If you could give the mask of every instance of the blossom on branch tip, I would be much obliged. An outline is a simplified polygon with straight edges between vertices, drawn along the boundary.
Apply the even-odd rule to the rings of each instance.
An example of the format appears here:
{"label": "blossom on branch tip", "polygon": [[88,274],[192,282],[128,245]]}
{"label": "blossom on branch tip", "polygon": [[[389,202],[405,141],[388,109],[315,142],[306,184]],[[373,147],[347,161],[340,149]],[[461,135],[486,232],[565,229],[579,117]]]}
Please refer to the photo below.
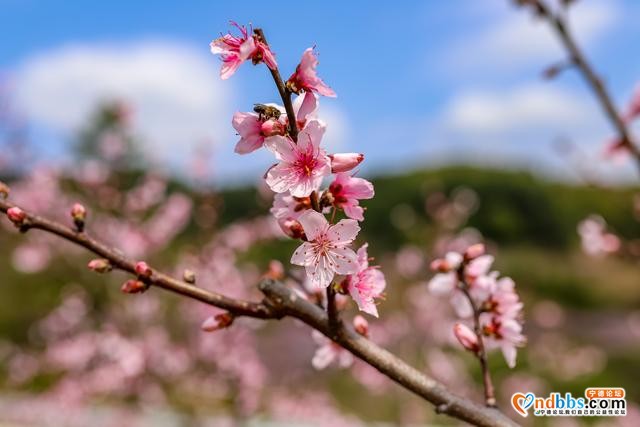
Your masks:
{"label": "blossom on branch tip", "polygon": [[386,282],[383,274],[377,266],[369,266],[369,260],[367,252],[368,244],[365,243],[357,252],[358,271],[354,274],[346,277],[344,285],[358,306],[360,310],[378,318],[378,312],[375,300],[383,296],[383,292],[386,287]]}
{"label": "blossom on branch tip", "polygon": [[331,193],[334,206],[343,210],[347,217],[360,221],[364,221],[364,209],[359,204],[359,200],[373,198],[375,193],[374,188],[372,183],[362,178],[353,177],[346,173],[340,173],[336,175],[335,179],[330,185],[328,191]]}
{"label": "blossom on branch tip", "polygon": [[464,348],[472,352],[477,353],[479,349],[479,344],[477,336],[469,327],[461,323],[456,323],[453,328],[454,334],[457,339],[461,344]]}
{"label": "blossom on branch tip", "polygon": [[337,173],[346,172],[350,171],[360,164],[364,159],[364,154],[358,153],[336,153],[334,154],[330,154],[329,157],[331,161],[331,165],[332,173]]}
{"label": "blossom on branch tip", "polygon": [[221,70],[221,79],[227,79],[232,76],[242,63],[251,58],[254,65],[260,62],[264,62],[270,69],[275,70],[277,65],[274,55],[265,43],[252,34],[250,35],[245,26],[240,26],[234,22],[230,23],[240,31],[240,36],[235,36],[229,33],[218,38],[211,42],[210,47],[212,54],[220,54],[223,64]]}
{"label": "blossom on branch tip", "polygon": [[309,209],[297,219],[302,226],[308,241],[296,249],[291,259],[292,264],[305,267],[307,277],[314,287],[326,287],[330,285],[336,273],[343,275],[355,274],[358,270],[358,258],[355,252],[348,247],[356,237],[360,229],[356,220],[344,219],[331,226],[323,214]]}
{"label": "blossom on branch tip", "polygon": [[292,92],[298,94],[302,91],[309,92],[315,92],[321,95],[329,97],[336,97],[336,93],[317,76],[316,68],[319,62],[314,52],[313,48],[307,48],[303,54],[301,61],[298,65],[295,72],[290,77],[286,83],[287,88]]}
{"label": "blossom on branch tip", "polygon": [[97,273],[106,273],[112,270],[112,266],[109,260],[105,259],[93,259],[87,265],[89,269]]}
{"label": "blossom on branch tip", "polygon": [[335,361],[339,367],[344,368],[351,366],[353,362],[353,358],[352,354],[339,345],[323,335],[322,333],[316,330],[312,330],[312,337],[318,346],[312,360],[312,364],[315,369],[320,370],[324,369]]}
{"label": "blossom on branch tip", "polygon": [[320,186],[324,177],[330,174],[330,161],[324,150],[320,148],[320,142],[325,130],[317,119],[309,122],[299,134],[297,144],[288,137],[280,136],[273,136],[265,139],[264,145],[274,153],[279,162],[268,170],[266,176],[266,182],[273,192],[282,193],[289,191],[292,196],[299,197],[307,197]]}

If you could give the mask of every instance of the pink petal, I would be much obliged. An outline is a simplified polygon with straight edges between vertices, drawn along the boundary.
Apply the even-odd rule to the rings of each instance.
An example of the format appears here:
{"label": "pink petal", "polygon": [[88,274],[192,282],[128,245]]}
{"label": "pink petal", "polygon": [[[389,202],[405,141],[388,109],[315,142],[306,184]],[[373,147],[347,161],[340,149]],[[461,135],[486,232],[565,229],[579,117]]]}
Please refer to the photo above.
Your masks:
{"label": "pink petal", "polygon": [[253,135],[248,137],[244,137],[239,140],[235,147],[234,151],[239,154],[247,154],[252,152],[262,147],[264,140],[263,136],[259,135]]}
{"label": "pink petal", "polygon": [[318,120],[309,120],[298,136],[298,147],[301,152],[306,152],[310,149],[313,153],[318,152],[320,143],[326,129]]}
{"label": "pink petal", "polygon": [[312,365],[315,369],[320,370],[324,369],[332,363],[336,356],[336,354],[330,343],[323,346],[318,348],[315,353],[312,359]]}
{"label": "pink petal", "polygon": [[511,344],[507,343],[503,343],[501,347],[502,352],[507,364],[510,368],[514,368],[516,366],[516,362],[517,350],[515,346]]}
{"label": "pink petal", "polygon": [[361,207],[357,201],[352,201],[352,202],[340,205],[343,209],[346,216],[352,219],[359,221],[364,221],[364,208]]}
{"label": "pink petal", "polygon": [[278,160],[290,163],[294,163],[297,158],[297,154],[298,150],[296,146],[289,138],[280,135],[277,135],[265,138],[264,145],[266,148],[273,152]]}
{"label": "pink petal", "polygon": [[314,241],[317,237],[326,232],[329,227],[329,225],[324,215],[318,212],[310,210],[300,216],[298,220],[301,224],[305,232],[308,241]]}
{"label": "pink petal", "polygon": [[459,317],[464,318],[470,318],[473,314],[473,309],[467,297],[460,291],[455,291],[451,299],[451,302],[456,313]]}
{"label": "pink petal", "polygon": [[294,104],[294,109],[296,112],[296,117],[297,121],[302,121],[307,120],[308,116],[312,115],[316,111],[317,107],[317,99],[315,95],[311,92],[305,92],[305,94],[297,97],[293,104]]}
{"label": "pink petal", "polygon": [[351,243],[356,237],[360,229],[357,221],[352,219],[342,219],[337,224],[330,226],[326,236],[335,244],[341,245],[345,245]]}
{"label": "pink petal", "polygon": [[428,286],[429,292],[437,296],[446,295],[450,293],[454,290],[457,281],[455,273],[438,273],[429,281]]}
{"label": "pink petal", "polygon": [[358,250],[357,253],[358,263],[361,271],[365,269],[369,266],[368,255],[368,243],[364,243]]}
{"label": "pink petal", "polygon": [[275,165],[268,170],[265,180],[267,184],[271,189],[273,191],[277,193],[282,193],[288,191],[292,186],[296,184],[296,177],[287,163],[280,163]]}
{"label": "pink petal", "polygon": [[306,274],[309,281],[312,286],[318,288],[325,288],[329,286],[333,280],[335,273],[332,269],[328,268],[326,258],[321,256],[318,264],[314,265],[308,265],[306,268]]}
{"label": "pink petal", "polygon": [[311,243],[305,242],[297,248],[294,252],[291,259],[291,263],[295,265],[304,266],[308,266],[314,263],[315,261],[316,254]]}
{"label": "pink petal", "polygon": [[342,246],[332,249],[330,252],[334,266],[333,267],[335,271],[339,274],[343,275],[354,274],[358,272],[358,261],[356,253],[352,250],[346,247]]}

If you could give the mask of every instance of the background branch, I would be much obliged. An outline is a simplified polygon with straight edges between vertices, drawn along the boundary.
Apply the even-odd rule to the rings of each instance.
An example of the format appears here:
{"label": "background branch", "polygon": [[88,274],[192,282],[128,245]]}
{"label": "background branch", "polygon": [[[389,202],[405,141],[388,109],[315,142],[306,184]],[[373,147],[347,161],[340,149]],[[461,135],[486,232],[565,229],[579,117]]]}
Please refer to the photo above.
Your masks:
{"label": "background branch", "polygon": [[553,12],[551,8],[542,0],[533,0],[536,13],[547,21],[558,36],[564,47],[569,55],[571,62],[579,71],[593,92],[607,117],[613,126],[617,133],[621,143],[631,154],[634,158],[638,168],[640,171],[640,148],[636,145],[632,139],[631,134],[626,124],[621,117],[605,85],[585,56],[576,42],[565,19],[562,15]]}

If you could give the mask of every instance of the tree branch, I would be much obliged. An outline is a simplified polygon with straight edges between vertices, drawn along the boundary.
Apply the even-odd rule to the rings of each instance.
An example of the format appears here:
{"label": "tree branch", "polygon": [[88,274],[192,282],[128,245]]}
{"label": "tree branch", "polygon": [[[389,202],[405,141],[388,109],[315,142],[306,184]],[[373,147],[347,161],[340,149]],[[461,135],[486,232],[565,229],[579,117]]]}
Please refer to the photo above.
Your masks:
{"label": "tree branch", "polygon": [[[298,130],[297,127],[297,122],[291,99],[291,93],[285,85],[277,68],[273,70],[269,68],[271,74],[279,92],[287,114],[289,125],[289,134],[294,141],[297,141]],[[254,29],[254,33],[264,44],[268,46],[268,43],[265,37],[263,30],[259,28]]]}
{"label": "tree branch", "polygon": [[[139,279],[150,285],[159,287],[174,293],[182,295],[231,312],[235,315],[266,319],[280,316],[274,309],[263,304],[230,298],[217,293],[208,291],[193,285],[176,279],[160,272],[154,271],[150,277]],[[84,233],[80,233],[59,223],[26,212],[25,224],[20,230],[38,229],[46,231],[85,248],[97,255],[109,261],[113,267],[130,273],[135,274],[135,268],[136,260],[129,259],[120,252],[113,249]],[[8,209],[15,206],[10,202],[0,199],[0,212],[6,213]]]}
{"label": "tree branch", "polygon": [[536,13],[545,18],[559,38],[567,52],[573,65],[577,68],[593,92],[607,117],[613,126],[617,133],[622,145],[629,151],[634,158],[639,169],[640,169],[640,148],[634,143],[627,125],[622,119],[605,85],[585,56],[576,42],[568,27],[568,25],[564,17],[559,14],[554,13],[548,5],[542,0],[533,0]]}
{"label": "tree branch", "polygon": [[[399,358],[360,335],[349,326],[339,323],[333,333],[330,324],[328,314],[321,308],[306,300],[281,283],[271,280],[265,280],[258,285],[266,299],[260,303],[238,300],[213,292],[207,291],[154,270],[151,276],[146,278],[139,278],[147,283],[228,311],[236,316],[245,316],[262,319],[279,319],[285,316],[290,316],[298,319],[322,333],[395,382],[435,405],[437,411],[478,426],[497,427],[510,427],[518,425],[496,409],[484,407],[450,392],[443,385],[428,377]],[[99,256],[109,260],[114,267],[135,275],[135,261],[125,257],[121,253],[90,237],[84,233],[79,233],[68,227],[25,211],[26,217],[21,231],[37,229],[53,234],[85,248]],[[0,212],[5,213],[15,205],[0,198]]]}

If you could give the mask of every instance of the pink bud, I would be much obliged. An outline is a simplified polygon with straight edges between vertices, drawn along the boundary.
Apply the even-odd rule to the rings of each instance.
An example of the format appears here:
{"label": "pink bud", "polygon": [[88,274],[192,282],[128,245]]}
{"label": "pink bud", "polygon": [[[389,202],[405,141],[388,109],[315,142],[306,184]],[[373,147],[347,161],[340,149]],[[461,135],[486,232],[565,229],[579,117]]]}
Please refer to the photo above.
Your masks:
{"label": "pink bud", "polygon": [[482,255],[484,255],[485,251],[485,247],[484,244],[478,243],[480,244],[475,244],[467,248],[464,254],[464,258],[467,260],[471,260],[476,258]]}
{"label": "pink bud", "polygon": [[231,313],[226,312],[212,316],[208,318],[202,323],[201,328],[203,331],[210,332],[229,327],[233,323],[234,317]]}
{"label": "pink bud", "polygon": [[76,203],[72,207],[71,212],[70,212],[73,220],[78,232],[82,232],[84,228],[84,225],[86,217],[86,209],[82,204]]}
{"label": "pink bud", "polygon": [[88,268],[93,271],[99,273],[104,273],[109,272],[112,268],[110,261],[106,259],[93,259],[95,260],[91,260],[88,264]]}
{"label": "pink bud", "polygon": [[278,220],[278,223],[285,234],[290,237],[294,239],[298,239],[302,238],[305,234],[301,224],[297,220],[289,219]]}
{"label": "pink bud", "polygon": [[144,292],[147,288],[146,284],[138,280],[130,279],[123,284],[121,288],[122,292],[130,294],[135,294]]}
{"label": "pink bud", "polygon": [[338,153],[329,155],[331,162],[332,173],[337,173],[350,171],[361,163],[364,159],[364,155],[357,153]]}
{"label": "pink bud", "polygon": [[21,209],[17,207],[12,207],[7,210],[7,216],[12,223],[18,227],[23,225],[25,220],[26,220],[26,213]]}
{"label": "pink bud", "polygon": [[478,352],[479,348],[477,335],[466,325],[457,322],[454,326],[454,334],[463,347],[468,350],[474,352]]}
{"label": "pink bud", "polygon": [[284,135],[285,131],[285,125],[279,121],[274,119],[270,119],[262,123],[261,128],[261,134],[266,137],[277,135]]}
{"label": "pink bud", "polygon": [[437,259],[433,261],[432,261],[430,265],[431,270],[439,272],[444,273],[451,271],[451,268],[445,259]]}
{"label": "pink bud", "polygon": [[367,337],[368,336],[369,326],[368,322],[364,317],[360,315],[356,315],[353,320],[353,325],[356,332],[363,336]]}
{"label": "pink bud", "polygon": [[135,266],[135,270],[136,274],[140,277],[149,277],[153,274],[151,269],[146,262],[142,261],[138,262],[137,262]]}

